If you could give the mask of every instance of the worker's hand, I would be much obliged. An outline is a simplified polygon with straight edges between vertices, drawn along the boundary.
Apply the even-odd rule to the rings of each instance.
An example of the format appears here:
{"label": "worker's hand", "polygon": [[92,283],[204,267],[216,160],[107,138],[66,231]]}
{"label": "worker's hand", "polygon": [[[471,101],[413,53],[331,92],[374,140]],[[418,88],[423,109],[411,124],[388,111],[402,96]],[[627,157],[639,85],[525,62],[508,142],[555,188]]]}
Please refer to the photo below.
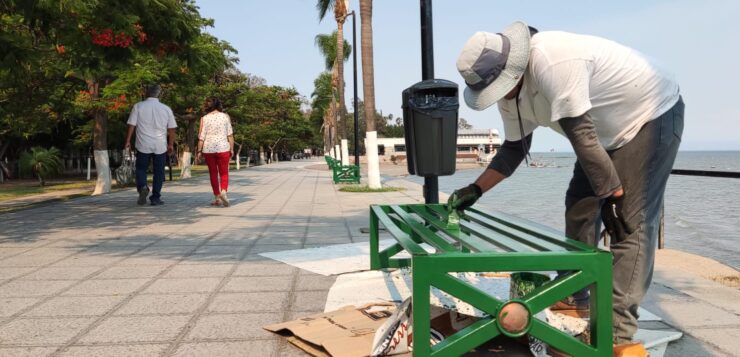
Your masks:
{"label": "worker's hand", "polygon": [[482,195],[482,191],[480,187],[474,183],[473,183],[465,187],[457,190],[449,197],[448,202],[448,210],[456,210],[461,211],[473,205]]}
{"label": "worker's hand", "polygon": [[130,142],[126,142],[124,147],[124,151],[129,152],[131,151],[131,146]]}
{"label": "worker's hand", "polygon": [[615,239],[618,238],[622,239],[628,235],[632,234],[634,230],[630,226],[626,220],[623,213],[624,195],[618,196],[620,197],[611,196],[607,198],[601,210],[601,216],[606,230],[609,235]]}
{"label": "worker's hand", "polygon": [[174,151],[174,147],[173,144],[168,144],[167,149],[167,153],[168,155],[172,155],[173,151]]}

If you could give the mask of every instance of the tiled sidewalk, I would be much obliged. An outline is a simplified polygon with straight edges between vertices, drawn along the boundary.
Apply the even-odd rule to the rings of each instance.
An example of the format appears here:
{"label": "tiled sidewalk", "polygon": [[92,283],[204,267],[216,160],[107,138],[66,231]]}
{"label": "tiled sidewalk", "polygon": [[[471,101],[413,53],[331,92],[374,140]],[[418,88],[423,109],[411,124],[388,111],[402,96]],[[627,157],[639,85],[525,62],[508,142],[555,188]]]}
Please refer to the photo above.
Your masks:
{"label": "tiled sidewalk", "polygon": [[340,198],[327,171],[305,170],[299,167],[309,163],[300,161],[232,172],[230,195],[233,205],[229,208],[213,208],[208,205],[211,195],[205,178],[166,185],[163,192],[164,207],[136,206],[134,190],[76,200],[0,215],[0,356],[201,355],[233,355],[258,356],[303,354],[276,336],[262,330],[262,326],[323,310],[326,294],[334,279],[310,273],[257,256],[262,252],[359,241],[367,239],[358,229],[367,226],[365,210],[372,199],[411,202],[410,192],[367,195],[357,194],[350,200]]}
{"label": "tiled sidewalk", "polygon": [[[367,241],[360,229],[368,226],[367,210],[369,203],[411,203],[423,200],[419,186],[398,179],[394,185],[406,185],[407,191],[377,194],[341,193],[331,181],[329,171],[304,169],[323,161],[287,162],[232,172],[230,194],[233,205],[228,208],[210,208],[211,193],[206,177],[166,184],[163,193],[164,207],[137,206],[134,190],[43,205],[35,208],[0,214],[0,356],[305,356],[282,338],[262,330],[262,326],[323,311],[327,293],[335,278],[310,273],[257,255],[264,252]],[[657,266],[655,281],[645,301],[645,306],[688,335],[668,346],[667,356],[732,356],[740,340],[739,291],[716,286],[713,282],[690,278],[669,266]],[[656,322],[642,327],[656,329],[670,328],[664,322]]]}

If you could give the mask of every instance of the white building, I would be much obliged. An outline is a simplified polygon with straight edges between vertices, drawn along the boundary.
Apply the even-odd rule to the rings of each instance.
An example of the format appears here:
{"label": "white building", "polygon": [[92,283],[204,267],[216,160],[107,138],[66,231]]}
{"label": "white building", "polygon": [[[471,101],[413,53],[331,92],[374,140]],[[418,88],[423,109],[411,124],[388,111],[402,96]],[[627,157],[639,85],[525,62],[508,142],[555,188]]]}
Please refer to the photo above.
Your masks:
{"label": "white building", "polygon": [[[458,159],[476,159],[487,160],[488,154],[495,153],[496,149],[501,146],[501,140],[497,129],[459,129],[457,141],[457,155]],[[377,138],[378,148],[378,154],[382,161],[390,159],[392,155],[401,160],[405,159],[406,153],[405,138]]]}

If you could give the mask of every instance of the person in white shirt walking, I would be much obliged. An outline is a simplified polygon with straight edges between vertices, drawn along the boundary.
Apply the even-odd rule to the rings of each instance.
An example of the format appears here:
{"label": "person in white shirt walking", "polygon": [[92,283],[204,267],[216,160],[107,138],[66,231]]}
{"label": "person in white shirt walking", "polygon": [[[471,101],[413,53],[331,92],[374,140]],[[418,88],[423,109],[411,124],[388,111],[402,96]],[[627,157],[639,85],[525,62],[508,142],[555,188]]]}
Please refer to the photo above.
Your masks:
{"label": "person in white shirt walking", "polygon": [[144,205],[150,190],[147,184],[147,172],[150,161],[153,161],[153,178],[152,193],[149,199],[153,206],[165,203],[161,200],[161,190],[165,177],[164,171],[167,155],[172,154],[175,137],[176,123],[172,110],[166,105],[160,102],[158,98],[161,93],[161,87],[155,84],[146,86],[145,91],[146,99],[134,105],[128,120],[128,129],[125,144],[125,150],[131,150],[131,137],[136,133],[136,182],[139,195],[137,204]]}
{"label": "person in white shirt walking", "polygon": [[218,206],[222,204],[227,208],[230,203],[227,195],[229,179],[229,162],[234,152],[234,145],[233,130],[229,115],[224,113],[221,101],[215,97],[208,97],[205,102],[203,108],[206,115],[201,118],[196,158],[196,162],[200,160],[201,152],[205,158],[209,171],[211,184],[214,197],[211,205]]}
{"label": "person in white shirt walking", "polygon": [[[683,131],[684,105],[675,79],[654,61],[630,48],[603,38],[556,31],[538,32],[522,22],[516,22],[501,33],[478,32],[467,41],[457,61],[457,68],[467,84],[464,93],[466,104],[477,111],[497,103],[504,125],[505,141],[489,166],[474,183],[455,191],[448,202],[455,210],[469,207],[484,193],[512,174],[528,153],[535,127],[548,127],[567,137],[577,156],[573,175],[565,199],[566,236],[595,246],[599,240],[602,222],[611,238],[610,249],[613,255],[613,332],[615,356],[647,355],[642,345],[631,341],[637,329],[638,307],[651,282],[660,216],[666,183],[675,159]],[[551,307],[553,311],[587,317],[589,310],[589,291],[583,290]]]}

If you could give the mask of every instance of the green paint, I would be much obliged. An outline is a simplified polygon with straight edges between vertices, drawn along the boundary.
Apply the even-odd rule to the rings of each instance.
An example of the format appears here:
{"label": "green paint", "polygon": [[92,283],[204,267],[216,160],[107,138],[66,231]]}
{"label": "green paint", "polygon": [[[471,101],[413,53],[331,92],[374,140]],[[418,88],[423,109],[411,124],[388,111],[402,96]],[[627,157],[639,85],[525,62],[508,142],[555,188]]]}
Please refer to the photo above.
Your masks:
{"label": "green paint", "polygon": [[[450,275],[449,272],[514,272],[512,279],[516,281],[516,301],[522,304],[534,315],[576,291],[588,287],[591,291],[593,306],[591,310],[591,327],[592,345],[587,345],[536,319],[531,319],[528,334],[545,342],[563,352],[577,356],[612,356],[612,254],[569,239],[551,228],[505,214],[469,209],[459,215],[451,217],[445,205],[370,205],[370,229],[371,269],[411,266],[413,273],[414,341],[429,341],[429,297],[431,286],[450,293],[489,315],[434,346],[419,343],[414,345],[414,356],[460,356],[503,332],[495,317],[505,303]],[[383,226],[398,242],[380,252],[378,228]],[[551,281],[531,272],[549,272],[558,270],[574,272]],[[421,247],[421,243],[436,247],[436,253],[429,253]],[[394,258],[401,251],[409,252],[411,258]]]}

